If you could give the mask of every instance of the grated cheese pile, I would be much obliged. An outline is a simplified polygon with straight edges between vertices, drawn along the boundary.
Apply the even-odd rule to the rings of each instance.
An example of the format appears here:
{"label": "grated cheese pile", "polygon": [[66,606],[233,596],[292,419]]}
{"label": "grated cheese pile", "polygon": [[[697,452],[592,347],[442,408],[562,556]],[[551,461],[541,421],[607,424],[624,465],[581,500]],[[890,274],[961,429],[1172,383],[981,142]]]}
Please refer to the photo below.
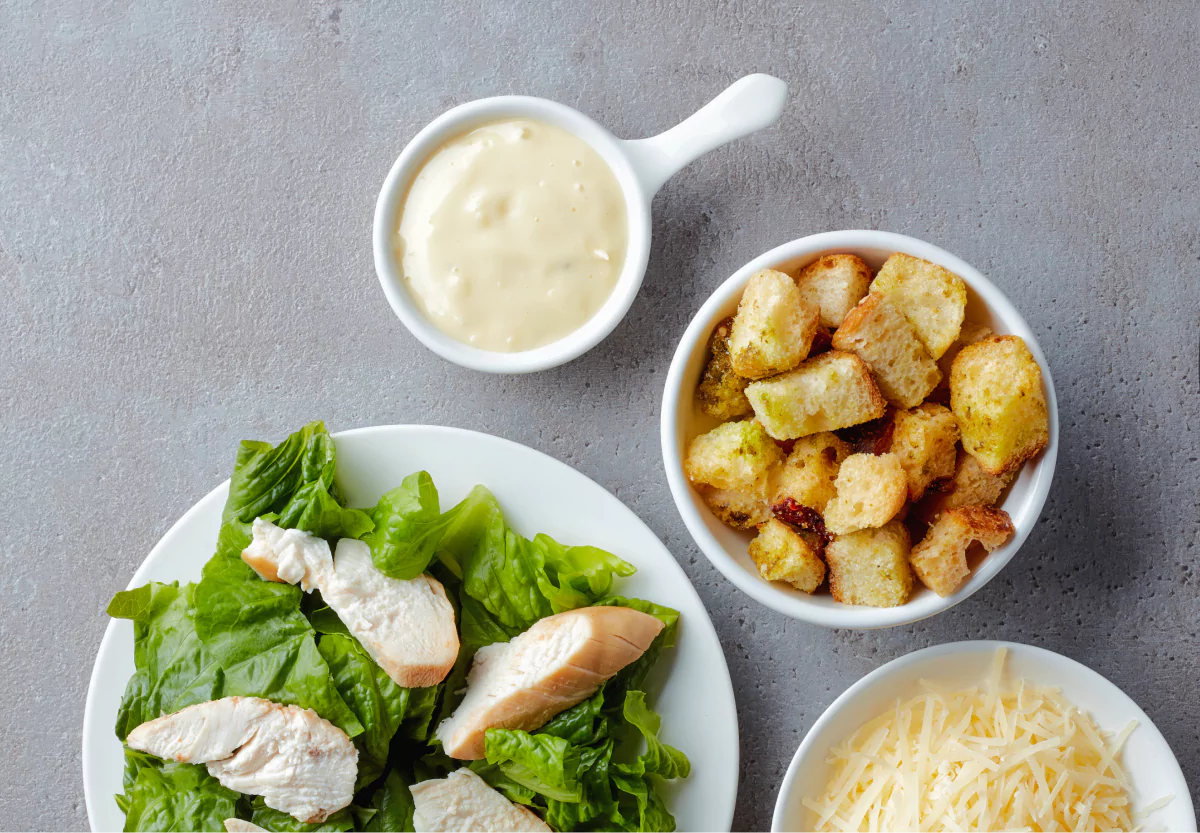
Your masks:
{"label": "grated cheese pile", "polygon": [[[922,680],[923,693],[866,723],[842,745],[834,748],[829,763],[832,774],[823,798],[803,802],[815,815],[810,829],[821,831],[918,831],[967,830],[1099,831],[1137,829],[1130,798],[1131,787],[1119,761],[1120,750],[1136,724],[1132,722],[1114,737],[1106,738],[1089,716],[1065,700],[1057,689],[1020,685],[1014,690],[1001,690],[1005,650],[999,650],[984,690],[944,691]],[[1143,816],[1165,804],[1169,798],[1148,807]]]}

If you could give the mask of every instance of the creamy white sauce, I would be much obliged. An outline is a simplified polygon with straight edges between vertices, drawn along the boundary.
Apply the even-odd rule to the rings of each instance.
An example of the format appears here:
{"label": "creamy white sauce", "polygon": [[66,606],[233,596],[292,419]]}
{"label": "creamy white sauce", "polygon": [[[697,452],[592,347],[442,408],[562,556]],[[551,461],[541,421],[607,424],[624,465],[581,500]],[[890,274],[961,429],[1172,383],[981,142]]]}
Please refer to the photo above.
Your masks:
{"label": "creamy white sauce", "polygon": [[421,168],[406,196],[395,241],[407,285],[430,322],[461,342],[491,351],[510,352],[529,350],[555,341],[582,327],[610,297],[624,263],[627,244],[627,221],[623,193],[610,168],[587,143],[559,127],[524,119],[489,124],[445,143]]}

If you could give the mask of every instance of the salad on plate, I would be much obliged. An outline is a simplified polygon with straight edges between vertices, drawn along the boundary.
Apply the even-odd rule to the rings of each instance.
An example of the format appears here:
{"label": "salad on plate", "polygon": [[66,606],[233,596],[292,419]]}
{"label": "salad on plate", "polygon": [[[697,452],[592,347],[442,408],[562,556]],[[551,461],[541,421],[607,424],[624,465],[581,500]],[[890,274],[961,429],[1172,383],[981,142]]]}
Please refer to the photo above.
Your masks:
{"label": "salad on plate", "polygon": [[660,781],[688,777],[690,766],[684,753],[658,740],[660,717],[653,711],[644,682],[663,651],[673,646],[679,613],[656,603],[612,594],[614,579],[634,574],[635,567],[604,549],[562,543],[542,533],[529,540],[508,526],[496,498],[482,485],[444,512],[434,482],[424,470],[409,475],[372,508],[348,508],[335,478],[336,445],[322,423],[314,421],[276,445],[246,440],[239,449],[215,550],[197,583],[150,584],[115,594],[107,612],[134,624],[136,672],[127,684],[114,729],[125,747],[123,792],[116,797],[129,830],[674,830],[675,822],[659,792]]}

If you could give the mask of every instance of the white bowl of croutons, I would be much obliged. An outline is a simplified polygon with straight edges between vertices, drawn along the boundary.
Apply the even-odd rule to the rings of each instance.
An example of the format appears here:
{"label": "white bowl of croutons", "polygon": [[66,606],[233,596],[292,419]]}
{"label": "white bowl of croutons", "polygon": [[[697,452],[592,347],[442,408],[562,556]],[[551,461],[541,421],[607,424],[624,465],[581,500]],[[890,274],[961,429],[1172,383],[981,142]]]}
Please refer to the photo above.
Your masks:
{"label": "white bowl of croutons", "polygon": [[1029,326],[1003,294],[970,264],[931,244],[895,233],[853,230],[816,234],[779,246],[745,265],[719,287],[690,323],[672,361],[664,392],[661,433],[668,484],[686,525],[708,559],[744,592],[777,611],[823,626],[871,629],[913,622],[946,610],[979,590],[1007,564],[1034,528],[1049,490],[1057,455],[1058,417],[1050,370]]}

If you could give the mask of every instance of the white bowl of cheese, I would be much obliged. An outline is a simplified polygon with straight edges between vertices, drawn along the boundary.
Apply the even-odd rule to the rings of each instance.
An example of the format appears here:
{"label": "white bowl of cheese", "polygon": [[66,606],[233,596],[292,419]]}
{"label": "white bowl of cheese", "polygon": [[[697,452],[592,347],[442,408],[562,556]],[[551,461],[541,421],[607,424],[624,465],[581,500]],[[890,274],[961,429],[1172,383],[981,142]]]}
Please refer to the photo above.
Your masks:
{"label": "white bowl of cheese", "polygon": [[[1120,770],[1107,769],[1102,759],[1098,770],[1118,782],[1122,771],[1129,784],[1130,817],[1148,830],[1196,831],[1196,818],[1187,784],[1167,741],[1137,704],[1105,677],[1071,659],[1045,649],[1002,641],[967,641],[932,647],[905,655],[873,671],[843,693],[816,722],[800,746],[783,780],[772,822],[772,831],[814,830],[823,819],[818,809],[834,810],[851,825],[870,800],[862,800],[874,789],[893,791],[897,783],[880,774],[898,770],[918,790],[906,794],[919,797],[922,830],[948,829],[939,824],[948,812],[956,825],[968,820],[984,800],[990,829],[1002,829],[1027,796],[1031,807],[1054,808],[1054,787],[1061,778],[1060,793],[1069,793],[1074,778],[1090,778],[1083,767],[1092,728],[1099,730],[1105,749],[1120,748],[1115,757]],[[989,677],[997,673],[997,655],[1004,650],[1002,679],[1012,688],[1025,684],[1023,698],[1002,713],[1013,726],[1042,721],[1045,727],[1063,727],[1047,741],[1016,730],[991,762],[1000,768],[988,771],[979,752],[989,752],[988,741],[968,741],[960,755],[945,751],[935,727],[928,738],[905,731],[920,724],[908,714],[946,714],[945,726],[968,727],[946,735],[957,739],[965,733],[984,735],[996,711],[989,697]],[[1057,688],[1060,699],[1078,709],[1062,720],[1063,711],[1037,702],[1035,688]],[[972,698],[956,699],[950,693],[978,687],[978,703],[988,706],[969,713],[964,707]],[[827,791],[840,795],[831,779],[841,779],[860,801],[836,801]],[[942,757],[958,757],[968,762],[938,767],[937,757],[924,753],[936,749]],[[1088,818],[1089,808],[1074,802],[1068,811]],[[1022,755],[1032,759],[1037,765],[1015,768]],[[843,768],[848,757],[864,770]],[[861,829],[868,829],[869,815],[863,815]],[[836,819],[822,829],[837,829]],[[1015,772],[1011,780],[1004,782],[1005,772]],[[1065,759],[1079,766],[1062,766]]]}

